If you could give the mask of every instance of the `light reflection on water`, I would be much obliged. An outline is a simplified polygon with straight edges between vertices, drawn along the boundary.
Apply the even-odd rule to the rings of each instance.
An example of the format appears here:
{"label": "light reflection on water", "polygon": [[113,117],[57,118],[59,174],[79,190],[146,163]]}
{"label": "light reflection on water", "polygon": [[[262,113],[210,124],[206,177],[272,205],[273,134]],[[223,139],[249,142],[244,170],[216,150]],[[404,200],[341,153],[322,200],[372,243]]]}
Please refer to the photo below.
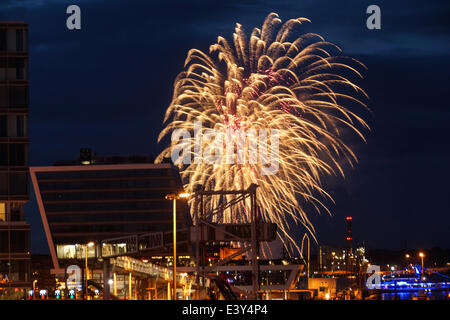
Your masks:
{"label": "light reflection on water", "polygon": [[413,300],[417,299],[436,300],[448,300],[449,298],[449,291],[434,291],[430,292],[426,292],[421,294],[418,293],[420,292],[406,292],[386,293],[382,293],[381,296],[381,300]]}

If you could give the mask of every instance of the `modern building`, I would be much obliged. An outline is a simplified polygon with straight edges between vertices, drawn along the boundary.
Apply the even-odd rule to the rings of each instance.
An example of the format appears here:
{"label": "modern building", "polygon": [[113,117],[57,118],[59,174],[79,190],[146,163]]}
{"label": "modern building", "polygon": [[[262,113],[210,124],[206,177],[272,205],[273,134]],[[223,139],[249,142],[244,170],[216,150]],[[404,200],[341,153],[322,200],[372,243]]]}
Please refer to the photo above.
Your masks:
{"label": "modern building", "polygon": [[30,274],[30,262],[29,241],[30,227],[25,221],[24,214],[24,204],[29,200],[28,175],[28,112],[29,108],[28,87],[28,48],[27,43],[28,27],[25,22],[0,22],[0,295],[12,295],[16,298],[26,294],[26,289],[31,287]]}
{"label": "modern building", "polygon": [[[87,149],[81,149],[80,158],[74,161],[58,161],[54,166],[29,168],[53,263],[53,273],[64,274],[64,268],[77,261],[84,261],[86,249],[91,265],[97,253],[96,249],[102,240],[154,232],[166,232],[173,229],[173,202],[165,199],[166,194],[182,191],[182,186],[178,171],[171,163],[154,164],[150,157],[142,156],[122,156],[96,157]],[[177,229],[186,228],[192,224],[186,201],[180,201],[177,205]],[[188,253],[189,247],[178,246],[179,254]],[[91,242],[96,242],[97,246],[86,246]],[[167,255],[172,255],[169,249]]]}

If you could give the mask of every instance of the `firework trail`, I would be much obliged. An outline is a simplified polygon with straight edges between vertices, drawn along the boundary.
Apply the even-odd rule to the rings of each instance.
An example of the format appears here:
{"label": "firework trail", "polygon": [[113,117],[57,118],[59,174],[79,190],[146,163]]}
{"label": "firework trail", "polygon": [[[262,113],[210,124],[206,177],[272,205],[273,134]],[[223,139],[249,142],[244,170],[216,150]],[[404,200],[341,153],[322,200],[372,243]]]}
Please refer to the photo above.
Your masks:
{"label": "firework trail", "polygon": [[[294,36],[303,23],[310,22],[307,18],[290,19],[283,24],[276,13],[272,13],[267,16],[261,29],[254,28],[248,39],[240,24],[236,25],[232,43],[219,36],[217,42],[210,46],[209,55],[197,49],[190,49],[185,62],[185,71],[180,73],[175,80],[173,100],[167,110],[164,121],[167,125],[160,134],[158,141],[178,129],[186,129],[193,133],[196,120],[202,122],[202,132],[211,129],[225,132],[235,140],[242,130],[277,130],[279,141],[278,154],[279,168],[277,174],[263,174],[261,169],[265,163],[229,163],[209,164],[205,162],[178,163],[186,192],[193,192],[194,187],[199,184],[207,190],[233,190],[246,189],[253,183],[258,184],[257,195],[263,220],[278,223],[279,235],[285,244],[290,243],[298,248],[290,234],[292,220],[305,226],[314,237],[315,231],[302,204],[308,203],[319,213],[324,210],[330,213],[323,203],[323,199],[332,199],[322,186],[321,176],[337,174],[344,176],[342,163],[353,165],[357,160],[355,155],[342,140],[344,132],[352,131],[364,140],[361,130],[369,129],[364,120],[356,114],[356,110],[366,110],[367,95],[356,83],[362,79],[361,70],[365,69],[364,65],[354,59],[342,56],[339,48],[316,34],[308,33]],[[222,222],[249,222],[248,202],[233,212],[229,209],[221,216]],[[157,162],[170,155],[177,141],[173,141],[158,157]],[[203,138],[200,143],[203,151],[214,142]],[[213,198],[207,205],[213,208],[225,199]],[[196,137],[192,137],[182,142],[194,145]],[[192,156],[202,156],[195,148],[190,151]],[[271,147],[260,143],[257,148]]]}

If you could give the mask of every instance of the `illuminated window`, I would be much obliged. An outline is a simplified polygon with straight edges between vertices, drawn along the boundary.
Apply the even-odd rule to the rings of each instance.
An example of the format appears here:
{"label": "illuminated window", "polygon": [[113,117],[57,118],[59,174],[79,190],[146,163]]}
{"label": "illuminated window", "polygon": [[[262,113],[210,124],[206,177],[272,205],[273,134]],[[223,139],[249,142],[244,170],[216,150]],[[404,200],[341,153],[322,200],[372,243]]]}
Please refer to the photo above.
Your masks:
{"label": "illuminated window", "polygon": [[76,246],[74,245],[57,245],[57,255],[59,259],[72,259],[76,258]]}
{"label": "illuminated window", "polygon": [[0,221],[6,221],[6,203],[0,202]]}

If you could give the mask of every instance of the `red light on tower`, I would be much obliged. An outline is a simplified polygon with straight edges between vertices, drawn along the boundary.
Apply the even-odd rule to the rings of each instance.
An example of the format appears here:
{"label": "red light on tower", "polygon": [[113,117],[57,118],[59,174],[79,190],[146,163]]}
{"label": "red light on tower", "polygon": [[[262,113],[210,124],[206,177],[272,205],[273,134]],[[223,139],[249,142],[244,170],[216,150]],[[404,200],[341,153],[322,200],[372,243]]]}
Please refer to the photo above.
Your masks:
{"label": "red light on tower", "polygon": [[351,216],[347,216],[346,218],[347,224],[347,235],[346,239],[347,243],[347,251],[349,254],[350,256],[352,253],[352,230],[351,226],[352,218]]}

